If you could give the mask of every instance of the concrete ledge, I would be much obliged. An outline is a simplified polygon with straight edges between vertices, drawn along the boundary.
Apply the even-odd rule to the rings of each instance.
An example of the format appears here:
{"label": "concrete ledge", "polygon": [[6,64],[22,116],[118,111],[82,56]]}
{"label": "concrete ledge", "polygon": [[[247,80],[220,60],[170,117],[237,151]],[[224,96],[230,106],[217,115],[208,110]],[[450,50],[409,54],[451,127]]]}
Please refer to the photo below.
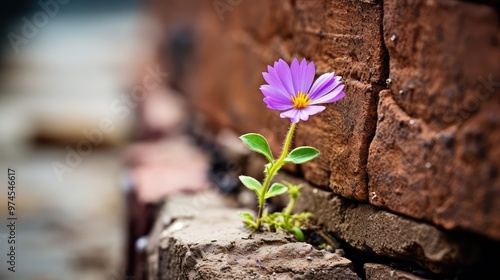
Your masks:
{"label": "concrete ledge", "polygon": [[369,280],[425,280],[428,278],[422,278],[413,274],[403,271],[395,269],[385,265],[372,263],[365,263],[364,267],[366,274],[366,279]]}
{"label": "concrete ledge", "polygon": [[153,280],[162,279],[360,279],[352,270],[351,261],[336,254],[317,250],[307,243],[293,242],[293,237],[280,233],[269,233],[255,234],[249,239],[250,232],[243,227],[243,223],[236,214],[236,209],[225,207],[223,199],[212,193],[206,193],[195,196],[185,196],[171,197],[163,208],[152,233],[147,247],[149,279]]}

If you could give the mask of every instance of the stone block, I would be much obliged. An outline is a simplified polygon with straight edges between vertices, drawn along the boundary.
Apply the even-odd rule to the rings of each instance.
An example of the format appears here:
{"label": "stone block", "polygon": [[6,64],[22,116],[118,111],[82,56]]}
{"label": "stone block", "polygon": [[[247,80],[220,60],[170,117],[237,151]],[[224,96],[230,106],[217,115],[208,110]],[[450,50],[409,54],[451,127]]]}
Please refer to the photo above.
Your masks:
{"label": "stone block", "polygon": [[423,278],[407,272],[392,268],[388,266],[381,264],[367,263],[363,265],[365,270],[367,280],[424,280],[428,278]]}
{"label": "stone block", "polygon": [[290,241],[294,238],[283,233],[259,233],[251,235],[251,232],[244,228],[241,220],[236,214],[236,209],[225,207],[222,198],[212,193],[203,193],[192,196],[175,196],[170,198],[161,212],[149,241],[148,246],[149,279],[294,279],[360,279],[351,269],[351,261],[333,253],[318,250],[306,243]]}

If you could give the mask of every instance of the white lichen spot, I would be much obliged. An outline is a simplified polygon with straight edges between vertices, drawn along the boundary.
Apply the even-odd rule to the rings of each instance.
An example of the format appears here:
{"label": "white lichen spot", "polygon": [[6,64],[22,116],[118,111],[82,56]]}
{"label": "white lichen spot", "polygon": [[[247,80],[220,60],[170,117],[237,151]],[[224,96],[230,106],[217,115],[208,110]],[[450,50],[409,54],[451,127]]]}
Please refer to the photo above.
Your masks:
{"label": "white lichen spot", "polygon": [[399,93],[401,95],[405,92],[402,90],[400,90]]}
{"label": "white lichen spot", "polygon": [[425,168],[429,169],[430,167],[431,169],[432,165],[430,162],[426,162],[428,163],[425,163]]}
{"label": "white lichen spot", "polygon": [[173,233],[182,230],[185,226],[185,224],[179,221],[175,221],[175,222],[171,224],[168,228],[162,231],[161,236],[163,237],[167,237],[171,235]]}
{"label": "white lichen spot", "polygon": [[414,120],[410,120],[409,123],[411,125],[412,125],[416,122]]}
{"label": "white lichen spot", "polygon": [[386,83],[388,87],[390,84],[391,84],[392,80],[393,79],[390,78],[386,79]]}
{"label": "white lichen spot", "polygon": [[390,277],[394,277],[395,272],[396,271],[392,270],[390,272]]}
{"label": "white lichen spot", "polygon": [[172,218],[168,215],[164,215],[162,219],[163,226],[167,226],[172,222]]}
{"label": "white lichen spot", "polygon": [[319,193],[318,192],[318,191],[315,187],[313,190],[314,195],[315,194]]}
{"label": "white lichen spot", "polygon": [[371,198],[373,201],[373,199],[377,198],[377,196],[376,192],[372,192],[371,194]]}
{"label": "white lichen spot", "polygon": [[397,38],[395,34],[393,34],[390,39],[390,40],[394,42],[396,39]]}
{"label": "white lichen spot", "polygon": [[148,238],[147,236],[143,236],[136,240],[135,245],[136,251],[140,252],[144,251],[147,246],[148,242]]}

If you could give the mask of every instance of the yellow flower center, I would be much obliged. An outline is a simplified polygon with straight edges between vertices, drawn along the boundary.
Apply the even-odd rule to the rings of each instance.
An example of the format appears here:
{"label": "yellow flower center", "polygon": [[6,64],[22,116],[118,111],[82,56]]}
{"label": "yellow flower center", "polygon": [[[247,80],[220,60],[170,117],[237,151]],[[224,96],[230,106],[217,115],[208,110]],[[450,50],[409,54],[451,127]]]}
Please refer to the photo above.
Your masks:
{"label": "yellow flower center", "polygon": [[312,100],[309,99],[309,97],[308,93],[303,93],[299,91],[296,97],[292,95],[293,107],[296,109],[302,109],[306,107],[310,104]]}

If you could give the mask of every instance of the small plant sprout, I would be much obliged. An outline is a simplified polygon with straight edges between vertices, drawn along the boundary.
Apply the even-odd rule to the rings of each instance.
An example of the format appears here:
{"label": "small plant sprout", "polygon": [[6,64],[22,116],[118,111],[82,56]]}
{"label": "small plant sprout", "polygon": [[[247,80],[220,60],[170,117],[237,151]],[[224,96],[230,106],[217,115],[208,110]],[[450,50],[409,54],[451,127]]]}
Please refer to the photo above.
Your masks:
{"label": "small plant sprout", "polygon": [[284,208],[282,212],[275,212],[271,214],[264,213],[262,219],[264,224],[268,226],[269,230],[274,231],[278,230],[282,230],[287,231],[295,235],[296,239],[300,241],[304,241],[304,235],[301,228],[308,223],[309,218],[313,216],[310,212],[305,212],[294,214],[291,213],[299,196],[300,192],[301,185],[296,185],[286,182],[288,189],[289,201],[288,205]]}
{"label": "small plant sprout", "polygon": [[[281,111],[280,117],[289,119],[291,123],[283,143],[280,156],[274,157],[267,141],[262,135],[254,133],[245,134],[240,138],[248,148],[263,155],[268,161],[264,169],[265,177],[262,183],[249,176],[243,176],[239,177],[244,186],[255,192],[258,198],[258,211],[255,219],[251,213],[243,212],[239,213],[248,227],[260,232],[263,221],[272,229],[283,229],[294,233],[299,240],[304,238],[299,224],[310,214],[290,215],[291,211],[298,196],[300,187],[291,184],[286,185],[276,182],[271,184],[273,178],[285,164],[301,164],[316,158],[320,153],[317,149],[307,146],[298,147],[290,151],[295,130],[299,121],[307,121],[310,116],[323,111],[326,107],[318,104],[334,103],[344,97],[344,85],[340,82],[341,78],[333,73],[325,73],[314,82],[316,70],[313,62],[308,63],[305,59],[300,62],[295,58],[290,65],[281,59],[274,63],[274,67],[268,66],[268,72],[264,72],[263,76],[267,84],[261,86],[260,89],[264,96],[263,100],[269,109]],[[280,213],[267,215],[263,219],[265,200],[288,192],[290,196],[290,204]]]}

